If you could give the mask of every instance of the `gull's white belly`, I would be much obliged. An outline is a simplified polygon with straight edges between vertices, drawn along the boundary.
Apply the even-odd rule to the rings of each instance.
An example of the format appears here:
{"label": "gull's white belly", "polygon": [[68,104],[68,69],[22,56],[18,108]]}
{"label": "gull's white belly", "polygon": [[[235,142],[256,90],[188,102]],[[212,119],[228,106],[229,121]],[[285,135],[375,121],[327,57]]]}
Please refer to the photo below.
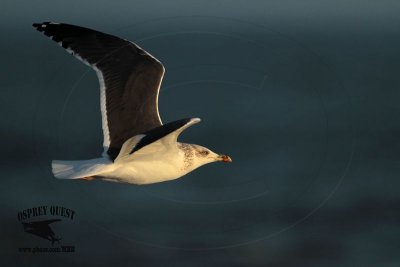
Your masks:
{"label": "gull's white belly", "polygon": [[137,184],[147,184],[176,179],[187,173],[182,166],[183,159],[180,154],[178,157],[162,157],[158,159],[156,158],[142,158],[132,159],[132,161],[114,162],[112,170],[99,174],[101,176],[106,180],[119,182],[123,182]]}

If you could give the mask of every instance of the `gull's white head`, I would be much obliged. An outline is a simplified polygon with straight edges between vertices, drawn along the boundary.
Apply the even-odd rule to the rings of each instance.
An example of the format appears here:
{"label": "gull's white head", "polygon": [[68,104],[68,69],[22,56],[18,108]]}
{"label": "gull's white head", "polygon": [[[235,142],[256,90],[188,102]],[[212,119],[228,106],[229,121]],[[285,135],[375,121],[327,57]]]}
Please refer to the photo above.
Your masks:
{"label": "gull's white head", "polygon": [[183,151],[185,158],[185,170],[189,172],[203,165],[214,162],[232,162],[232,160],[229,156],[216,153],[207,148],[198,145],[192,144],[186,144],[180,143],[179,148]]}
{"label": "gull's white head", "polygon": [[207,148],[197,145],[192,145],[195,151],[195,153],[194,153],[197,160],[199,161],[206,162],[203,164],[214,162],[232,162],[232,160],[229,156],[221,154],[218,154],[214,152]]}

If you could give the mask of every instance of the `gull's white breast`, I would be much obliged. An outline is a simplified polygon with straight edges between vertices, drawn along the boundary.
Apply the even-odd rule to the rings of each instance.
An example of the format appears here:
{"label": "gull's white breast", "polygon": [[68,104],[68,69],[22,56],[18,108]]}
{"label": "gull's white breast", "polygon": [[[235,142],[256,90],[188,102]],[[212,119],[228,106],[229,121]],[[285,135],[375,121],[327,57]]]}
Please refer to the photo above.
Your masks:
{"label": "gull's white breast", "polygon": [[[184,153],[177,148],[175,149],[167,149],[153,153],[141,153],[138,151],[126,159],[114,162],[112,169],[108,170],[104,173],[99,174],[105,180],[120,182],[124,182],[136,184],[147,184],[154,183],[176,179],[187,173],[184,167]],[[148,146],[151,148],[152,145]]]}

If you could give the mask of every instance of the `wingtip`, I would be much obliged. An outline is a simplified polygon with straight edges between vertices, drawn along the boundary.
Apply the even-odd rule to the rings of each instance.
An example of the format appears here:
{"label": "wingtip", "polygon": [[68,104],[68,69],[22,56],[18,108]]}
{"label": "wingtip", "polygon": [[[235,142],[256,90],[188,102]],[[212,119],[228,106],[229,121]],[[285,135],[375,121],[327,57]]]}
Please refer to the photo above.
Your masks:
{"label": "wingtip", "polygon": [[33,23],[32,26],[39,31],[43,31],[49,24],[60,24],[55,22],[45,21],[47,22],[37,23]]}
{"label": "wingtip", "polygon": [[32,26],[37,30],[41,32],[44,31],[44,30],[48,24],[48,22],[44,22],[42,23],[33,23]]}

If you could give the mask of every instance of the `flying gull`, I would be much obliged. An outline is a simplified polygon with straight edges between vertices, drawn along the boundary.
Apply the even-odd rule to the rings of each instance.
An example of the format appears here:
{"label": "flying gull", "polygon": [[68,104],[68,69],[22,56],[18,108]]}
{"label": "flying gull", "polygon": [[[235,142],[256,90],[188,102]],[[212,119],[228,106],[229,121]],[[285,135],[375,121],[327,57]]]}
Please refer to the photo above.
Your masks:
{"label": "flying gull", "polygon": [[79,179],[92,180],[96,178],[111,181],[138,184],[148,184],[177,179],[203,165],[212,162],[231,162],[231,157],[224,155],[219,155],[204,147],[198,145],[177,142],[179,135],[187,128],[199,122],[200,118],[187,118],[163,124],[158,111],[158,98],[160,86],[165,70],[162,64],[154,57],[132,42],[104,33],[83,27],[61,23],[45,22],[32,24],[36,29],[56,42],[81,61],[95,70],[100,84],[100,100],[102,119],[102,126],[104,139],[103,144],[104,151],[101,158],[75,161],[66,161],[52,160],[52,169],[54,176],[61,179]]}

